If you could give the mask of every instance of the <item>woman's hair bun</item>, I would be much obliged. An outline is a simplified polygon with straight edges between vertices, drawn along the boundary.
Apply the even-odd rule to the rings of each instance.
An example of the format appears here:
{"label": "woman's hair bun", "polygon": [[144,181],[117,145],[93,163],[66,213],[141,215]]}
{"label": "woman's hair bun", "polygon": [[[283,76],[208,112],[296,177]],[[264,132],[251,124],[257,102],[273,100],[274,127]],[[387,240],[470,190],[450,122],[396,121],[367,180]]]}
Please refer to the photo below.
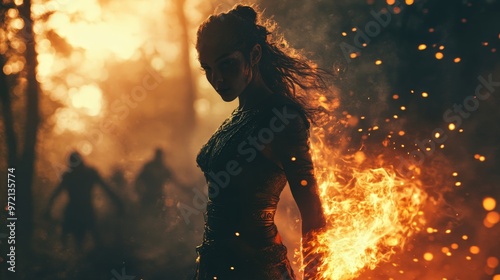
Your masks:
{"label": "woman's hair bun", "polygon": [[255,24],[257,21],[257,14],[255,10],[252,7],[243,5],[237,5],[233,10],[235,14],[242,18]]}

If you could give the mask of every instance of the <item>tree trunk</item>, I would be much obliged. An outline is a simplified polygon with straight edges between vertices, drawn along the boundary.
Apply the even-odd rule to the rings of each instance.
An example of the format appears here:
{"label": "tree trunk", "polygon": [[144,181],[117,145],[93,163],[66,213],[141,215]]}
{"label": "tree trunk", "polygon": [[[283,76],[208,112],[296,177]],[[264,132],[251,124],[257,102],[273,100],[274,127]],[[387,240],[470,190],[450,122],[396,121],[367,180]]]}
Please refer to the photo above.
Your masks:
{"label": "tree trunk", "polygon": [[11,102],[9,88],[7,81],[7,78],[4,73],[3,70],[6,60],[5,56],[0,56],[0,98],[2,105],[2,113],[5,130],[5,134],[7,150],[7,167],[17,167],[17,142],[15,133],[14,128],[14,123],[11,105]]}
{"label": "tree trunk", "polygon": [[182,125],[185,131],[190,132],[194,128],[195,122],[195,114],[193,105],[195,100],[196,92],[196,88],[192,74],[192,71],[190,63],[190,53],[189,34],[188,21],[184,10],[185,6],[185,0],[176,0],[176,13],[178,16],[179,23],[181,36],[180,37],[181,50],[180,55],[180,64],[183,69],[184,73],[183,75],[185,80],[186,99],[185,97],[183,107],[185,113],[185,117]]}
{"label": "tree trunk", "polygon": [[25,52],[26,61],[25,70],[28,83],[26,92],[27,96],[26,101],[26,121],[24,135],[24,145],[16,176],[18,180],[16,193],[19,198],[18,203],[19,208],[18,213],[19,232],[20,246],[23,246],[22,251],[27,252],[31,251],[31,244],[34,226],[33,215],[33,206],[32,187],[34,179],[37,136],[38,128],[40,120],[39,113],[39,85],[36,79],[37,55],[35,48],[35,38],[33,30],[33,21],[31,17],[31,0],[24,0],[24,4],[19,7],[20,15],[24,20],[25,24],[23,32],[26,46],[26,54]]}

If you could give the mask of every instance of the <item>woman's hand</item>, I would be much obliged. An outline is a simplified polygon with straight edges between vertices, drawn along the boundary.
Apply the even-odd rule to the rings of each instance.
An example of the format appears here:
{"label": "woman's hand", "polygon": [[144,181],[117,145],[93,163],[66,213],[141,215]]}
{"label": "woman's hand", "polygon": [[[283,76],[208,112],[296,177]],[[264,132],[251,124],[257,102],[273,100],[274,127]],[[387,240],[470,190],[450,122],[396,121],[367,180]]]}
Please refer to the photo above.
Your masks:
{"label": "woman's hand", "polygon": [[314,245],[315,244],[314,239],[319,231],[315,230],[316,231],[311,231],[304,235],[302,239],[302,249],[303,257],[304,271],[303,280],[317,280],[321,279],[320,276],[320,270],[321,266],[324,261],[323,254],[317,250]]}
{"label": "woman's hand", "polygon": [[304,271],[304,279],[321,279],[318,269],[320,268],[323,261],[322,255],[314,247],[314,239],[320,230],[324,227],[326,223],[318,191],[318,187],[314,173],[314,167],[310,151],[308,124],[306,119],[300,116],[300,112],[289,107],[288,112],[297,115],[294,119],[290,120],[281,133],[278,133],[273,145],[273,149],[278,156],[288,181],[293,196],[301,214],[302,222],[302,240]]}

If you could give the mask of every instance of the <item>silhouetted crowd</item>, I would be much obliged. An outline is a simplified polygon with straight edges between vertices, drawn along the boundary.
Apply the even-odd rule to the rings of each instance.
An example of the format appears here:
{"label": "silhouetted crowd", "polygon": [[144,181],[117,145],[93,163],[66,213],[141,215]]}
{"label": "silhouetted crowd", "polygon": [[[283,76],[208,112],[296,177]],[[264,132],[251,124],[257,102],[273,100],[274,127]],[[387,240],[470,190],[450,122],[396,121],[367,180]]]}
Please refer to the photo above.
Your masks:
{"label": "silhouetted crowd", "polygon": [[142,217],[165,218],[166,208],[170,200],[165,195],[166,183],[179,184],[172,171],[164,162],[164,151],[158,147],[154,153],[154,157],[143,165],[133,182],[135,194],[139,197],[137,203],[125,196],[125,189],[128,184],[123,171],[119,168],[115,168],[108,184],[95,168],[86,164],[81,154],[75,151],[70,154],[67,160],[67,170],[63,173],[61,181],[50,197],[45,213],[46,218],[51,219],[51,213],[55,200],[66,191],[68,199],[63,211],[61,240],[64,247],[73,246],[67,242],[72,235],[78,252],[83,252],[86,237],[90,235],[94,248],[100,248],[102,241],[97,226],[96,211],[93,200],[94,187],[100,187],[115,209],[115,215],[121,216],[125,214],[126,204],[131,205],[134,212],[139,211]]}

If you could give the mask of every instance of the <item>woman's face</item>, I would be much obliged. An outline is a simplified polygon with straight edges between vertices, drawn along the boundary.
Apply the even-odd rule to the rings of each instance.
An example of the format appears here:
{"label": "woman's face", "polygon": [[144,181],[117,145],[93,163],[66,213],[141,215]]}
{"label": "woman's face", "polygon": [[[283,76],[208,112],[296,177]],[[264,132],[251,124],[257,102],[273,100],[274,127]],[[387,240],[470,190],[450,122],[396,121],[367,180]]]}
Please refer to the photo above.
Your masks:
{"label": "woman's face", "polygon": [[238,97],[245,89],[248,85],[252,77],[251,69],[241,51],[235,51],[231,36],[223,34],[212,36],[205,36],[199,44],[198,52],[200,64],[205,73],[207,79],[224,101],[232,101]]}

